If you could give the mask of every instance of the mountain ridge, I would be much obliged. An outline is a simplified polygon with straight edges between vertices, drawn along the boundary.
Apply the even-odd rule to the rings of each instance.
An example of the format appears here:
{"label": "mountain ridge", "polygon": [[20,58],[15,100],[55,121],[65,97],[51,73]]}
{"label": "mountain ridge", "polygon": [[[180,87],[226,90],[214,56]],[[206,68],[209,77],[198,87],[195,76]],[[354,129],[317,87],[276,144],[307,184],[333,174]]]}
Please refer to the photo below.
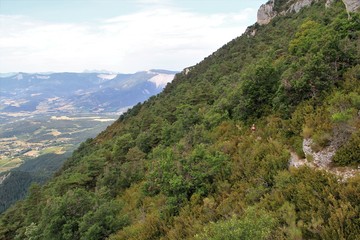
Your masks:
{"label": "mountain ridge", "polygon": [[[18,73],[12,76],[4,77],[0,78],[1,89],[0,108],[0,113],[13,112],[30,112],[33,114],[42,114],[51,112],[76,113],[82,113],[97,112],[101,113],[120,112],[120,113],[139,102],[146,100],[149,96],[157,94],[164,88],[166,84],[172,80],[176,72],[164,70],[143,71],[132,74],[98,73],[75,73],[69,72],[45,74],[38,74]],[[163,80],[157,82],[152,78],[158,76],[163,76]],[[103,95],[106,90],[107,94]]]}
{"label": "mountain ridge", "polygon": [[[261,5],[257,13],[257,23],[261,25],[265,25],[269,23],[275,17],[279,15],[284,15],[289,14],[294,12],[297,13],[302,9],[309,6],[314,3],[324,2],[320,0],[289,0],[285,1],[277,0],[270,0],[265,4]],[[357,0],[342,0],[345,6],[350,18],[350,13],[358,11],[360,7],[360,2]],[[333,0],[326,0],[324,7],[329,8],[335,1]]]}

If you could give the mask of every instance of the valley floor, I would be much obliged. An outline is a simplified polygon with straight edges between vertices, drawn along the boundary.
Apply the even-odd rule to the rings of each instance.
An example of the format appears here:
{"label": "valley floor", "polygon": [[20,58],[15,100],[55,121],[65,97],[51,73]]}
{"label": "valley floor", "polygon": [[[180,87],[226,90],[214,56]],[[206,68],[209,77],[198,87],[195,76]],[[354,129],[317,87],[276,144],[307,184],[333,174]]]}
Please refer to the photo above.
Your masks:
{"label": "valley floor", "polygon": [[0,124],[0,173],[5,172],[17,167],[26,161],[40,156],[46,154],[56,154],[60,155],[73,150],[80,143],[88,138],[93,137],[103,130],[118,117],[114,115],[72,115],[68,116],[50,115],[36,115],[16,117],[4,114],[1,114],[2,120]]}

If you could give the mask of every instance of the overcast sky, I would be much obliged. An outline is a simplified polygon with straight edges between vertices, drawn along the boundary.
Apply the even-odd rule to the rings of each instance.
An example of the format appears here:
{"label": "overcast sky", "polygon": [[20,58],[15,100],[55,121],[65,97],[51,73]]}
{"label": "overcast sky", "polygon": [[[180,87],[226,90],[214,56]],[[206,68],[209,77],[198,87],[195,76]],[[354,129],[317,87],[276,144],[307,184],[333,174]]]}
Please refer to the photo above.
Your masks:
{"label": "overcast sky", "polygon": [[107,70],[116,72],[127,73],[157,68],[158,69],[179,70],[197,63],[229,41],[242,34],[246,27],[255,23],[257,9],[266,0],[0,0],[0,72],[47,72],[51,71],[60,72],[82,72],[86,70]]}

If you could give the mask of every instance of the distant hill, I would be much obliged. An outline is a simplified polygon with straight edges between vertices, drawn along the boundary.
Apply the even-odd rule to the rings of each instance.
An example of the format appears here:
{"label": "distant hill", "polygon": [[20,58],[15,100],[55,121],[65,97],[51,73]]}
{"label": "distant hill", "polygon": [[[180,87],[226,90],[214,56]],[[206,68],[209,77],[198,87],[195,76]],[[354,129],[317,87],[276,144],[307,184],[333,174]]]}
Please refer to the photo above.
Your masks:
{"label": "distant hill", "polygon": [[171,82],[176,72],[164,70],[151,70],[128,74],[106,73],[65,73],[35,74],[21,73],[5,75],[0,75],[0,113],[6,113],[29,112],[33,114],[52,113],[96,113],[123,112],[128,108],[147,99],[151,96],[160,93],[167,83]]}

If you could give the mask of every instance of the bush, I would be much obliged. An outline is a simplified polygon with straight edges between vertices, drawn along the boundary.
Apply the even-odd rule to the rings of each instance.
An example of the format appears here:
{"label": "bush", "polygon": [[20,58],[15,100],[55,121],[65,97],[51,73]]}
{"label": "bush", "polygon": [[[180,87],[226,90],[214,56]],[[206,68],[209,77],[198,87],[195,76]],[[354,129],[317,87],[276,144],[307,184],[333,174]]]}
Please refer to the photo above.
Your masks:
{"label": "bush", "polygon": [[216,223],[211,223],[204,228],[204,232],[195,236],[195,239],[202,240],[220,240],[227,239],[225,240],[252,239],[268,239],[276,223],[275,219],[268,213],[263,210],[259,210],[254,208],[248,208],[245,212],[245,214],[242,218],[238,219],[235,216],[230,219],[224,221],[220,221]]}
{"label": "bush", "polygon": [[360,164],[360,131],[356,132],[358,133],[353,134],[349,141],[339,148],[335,155],[333,159],[334,164],[340,166],[359,164]]}
{"label": "bush", "polygon": [[324,148],[328,146],[329,146],[330,143],[332,138],[331,135],[332,134],[320,132],[313,135],[314,144],[312,145],[312,149],[315,151],[319,151]]}

